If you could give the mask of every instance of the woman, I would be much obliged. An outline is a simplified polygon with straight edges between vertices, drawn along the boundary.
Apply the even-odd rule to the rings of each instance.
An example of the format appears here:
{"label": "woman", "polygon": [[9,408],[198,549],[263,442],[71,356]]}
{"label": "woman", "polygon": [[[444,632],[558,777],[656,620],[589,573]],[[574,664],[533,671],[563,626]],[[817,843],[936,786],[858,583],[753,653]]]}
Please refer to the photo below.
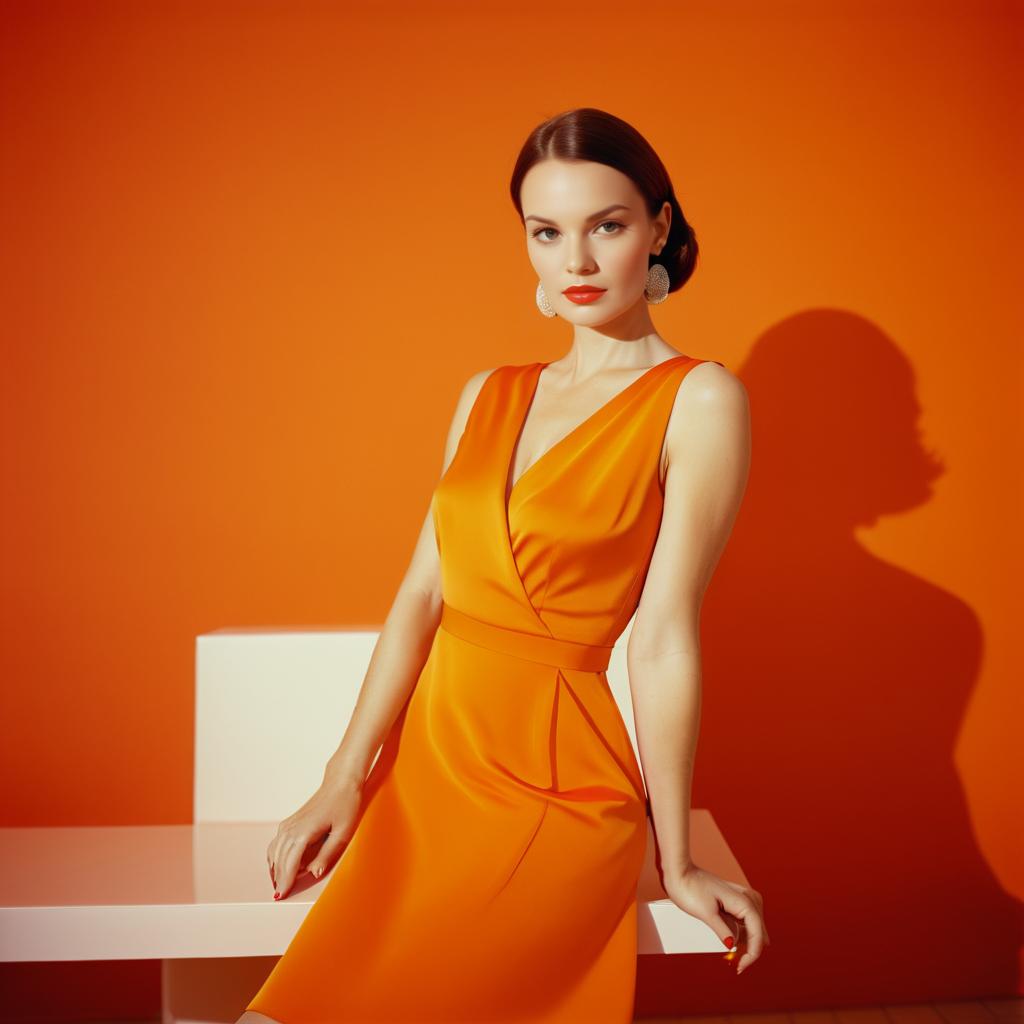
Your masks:
{"label": "woman", "polygon": [[[240,1022],[617,1022],[632,1020],[636,963],[636,887],[645,852],[648,807],[658,842],[658,865],[667,896],[733,946],[733,921],[745,926],[749,941],[737,970],[755,961],[767,943],[760,893],[718,878],[694,863],[689,850],[689,800],[700,707],[699,615],[702,598],[735,520],[746,484],[750,449],[747,392],[721,363],[681,354],[657,334],[647,309],[684,284],[693,272],[698,247],[660,159],[632,126],[602,111],[584,107],[552,118],[531,133],[514,168],[511,191],[538,281],[539,311],[573,323],[573,343],[562,359],[483,370],[465,384],[450,427],[442,474],[408,568],[375,650],[351,721],[315,795],[280,826],[267,855],[276,897],[287,895],[301,869],[317,876],[345,855]],[[627,660],[643,775],[604,673],[610,649],[635,613]]]}

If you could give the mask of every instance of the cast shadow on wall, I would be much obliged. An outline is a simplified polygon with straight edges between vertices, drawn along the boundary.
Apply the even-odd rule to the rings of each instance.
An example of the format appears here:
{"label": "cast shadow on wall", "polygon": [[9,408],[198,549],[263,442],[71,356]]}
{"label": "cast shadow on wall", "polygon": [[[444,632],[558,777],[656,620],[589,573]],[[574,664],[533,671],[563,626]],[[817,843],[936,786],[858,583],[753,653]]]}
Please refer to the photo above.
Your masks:
{"label": "cast shadow on wall", "polygon": [[1016,993],[1021,935],[1020,903],[1000,887],[977,845],[954,757],[956,739],[979,672],[984,640],[978,617],[960,597],[870,553],[854,534],[883,516],[909,516],[931,499],[934,481],[955,469],[930,453],[921,437],[913,368],[892,339],[860,315],[819,308],[783,320],[757,340],[746,363],[733,368],[749,392],[752,422],[752,469],[743,506],[705,601],[702,620],[706,685],[692,805],[710,808],[764,901],[772,946],[734,988],[730,969],[713,985],[679,983],[694,967],[670,963],[686,958],[642,958],[637,1011],[722,1012],[724,991],[739,1001],[775,994],[790,1009]]}

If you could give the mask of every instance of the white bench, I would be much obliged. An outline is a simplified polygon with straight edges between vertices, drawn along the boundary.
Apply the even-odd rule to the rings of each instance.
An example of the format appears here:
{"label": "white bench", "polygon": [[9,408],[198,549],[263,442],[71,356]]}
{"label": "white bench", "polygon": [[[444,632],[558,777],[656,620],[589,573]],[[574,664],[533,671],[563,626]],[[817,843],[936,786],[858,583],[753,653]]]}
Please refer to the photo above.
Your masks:
{"label": "white bench", "polygon": [[[145,958],[162,960],[164,1024],[234,1021],[290,941],[330,874],[317,881],[303,874],[285,900],[274,901],[264,854],[280,820],[302,804],[320,783],[325,762],[336,749],[352,709],[378,635],[377,629],[304,628],[296,629],[219,629],[196,638],[194,824],[132,827],[0,828],[0,961],[67,961]],[[707,925],[674,907],[661,888],[654,862],[654,837],[649,831],[647,859],[638,889],[640,954],[723,952],[723,945]],[[692,811],[691,840],[696,862],[737,883],[749,884],[707,809]],[[625,664],[629,625],[614,650],[607,675],[634,743],[635,735]]]}

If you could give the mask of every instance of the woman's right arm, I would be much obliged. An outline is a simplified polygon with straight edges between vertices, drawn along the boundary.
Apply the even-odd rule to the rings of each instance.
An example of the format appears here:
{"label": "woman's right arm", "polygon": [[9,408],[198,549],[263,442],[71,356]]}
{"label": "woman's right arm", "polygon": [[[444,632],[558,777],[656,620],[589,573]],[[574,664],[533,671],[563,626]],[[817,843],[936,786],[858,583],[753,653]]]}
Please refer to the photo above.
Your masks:
{"label": "woman's right arm", "polygon": [[[321,786],[303,806],[282,822],[266,853],[272,883],[282,898],[290,891],[308,847],[326,835],[326,840],[304,869],[319,877],[339,854],[354,832],[364,783],[375,756],[414,687],[431,648],[442,610],[440,559],[429,505],[411,558],[376,643],[350,719],[339,746],[327,761]],[[441,475],[446,472],[458,446],[471,409],[490,370],[482,371],[470,378],[462,388],[447,435]]]}

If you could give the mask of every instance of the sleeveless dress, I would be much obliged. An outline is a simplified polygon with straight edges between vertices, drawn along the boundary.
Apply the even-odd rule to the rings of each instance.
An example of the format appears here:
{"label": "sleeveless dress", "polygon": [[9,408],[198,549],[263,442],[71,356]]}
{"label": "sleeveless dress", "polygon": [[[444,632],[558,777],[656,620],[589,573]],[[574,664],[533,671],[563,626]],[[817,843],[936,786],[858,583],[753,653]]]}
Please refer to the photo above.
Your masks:
{"label": "sleeveless dress", "polygon": [[633,1014],[637,950],[636,890],[647,841],[645,788],[631,741],[605,674],[612,648],[637,607],[658,533],[664,496],[658,474],[662,445],[678,385],[699,360],[682,354],[650,367],[522,472],[505,503],[513,456],[544,363],[500,366],[488,375],[476,399],[452,461],[435,489],[431,506],[442,570],[443,613],[428,657],[364,784],[358,827],[288,947],[247,1007],[286,1024],[458,1024],[563,1022],[628,1024]]}

